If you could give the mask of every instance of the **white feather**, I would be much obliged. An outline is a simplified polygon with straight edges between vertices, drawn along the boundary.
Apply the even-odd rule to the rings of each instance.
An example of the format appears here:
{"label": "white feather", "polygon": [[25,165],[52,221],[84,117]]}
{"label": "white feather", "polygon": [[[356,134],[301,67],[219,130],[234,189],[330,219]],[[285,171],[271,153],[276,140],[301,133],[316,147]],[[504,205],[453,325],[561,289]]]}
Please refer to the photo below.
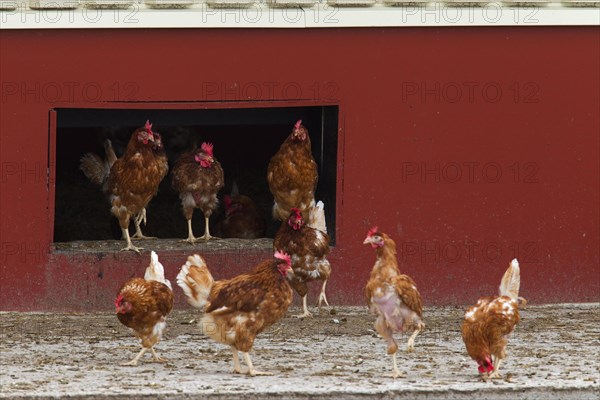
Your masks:
{"label": "white feather", "polygon": [[508,268],[504,274],[499,288],[499,292],[501,296],[507,296],[516,301],[518,300],[518,298],[520,287],[520,268],[517,259],[513,259]]}
{"label": "white feather", "polygon": [[[189,256],[187,262],[182,267],[176,278],[176,282],[182,289],[187,298],[188,303],[194,307],[202,309],[208,304],[208,299],[214,280],[207,267],[205,260],[200,256],[196,254],[192,256]],[[207,282],[197,282],[188,277],[191,266],[195,266],[203,270],[203,271],[207,276]]]}
{"label": "white feather", "polygon": [[158,259],[158,255],[153,251],[151,253],[151,260],[150,264],[146,269],[144,279],[148,281],[153,280],[163,283],[171,289],[173,289],[169,280],[165,279],[164,270],[164,266],[160,263]]}
{"label": "white feather", "polygon": [[324,208],[324,204],[322,201],[318,201],[315,206],[311,208],[308,226],[321,231],[327,234],[327,229]]}

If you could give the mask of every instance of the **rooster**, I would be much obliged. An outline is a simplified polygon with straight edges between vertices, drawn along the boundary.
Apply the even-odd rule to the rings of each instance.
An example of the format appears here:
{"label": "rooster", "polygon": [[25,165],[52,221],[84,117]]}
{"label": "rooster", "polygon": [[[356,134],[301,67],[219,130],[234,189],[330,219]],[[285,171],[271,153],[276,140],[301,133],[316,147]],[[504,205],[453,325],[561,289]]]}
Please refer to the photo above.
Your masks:
{"label": "rooster", "polygon": [[224,173],[220,164],[213,155],[213,145],[205,142],[197,149],[182,154],[177,161],[173,169],[172,186],[179,194],[181,201],[183,213],[188,225],[188,238],[184,240],[192,244],[199,239],[194,237],[192,229],[192,216],[195,208],[200,208],[204,214],[205,222],[205,232],[201,238],[207,241],[215,237],[210,235],[209,224],[209,218],[218,205],[217,193],[224,185]]}
{"label": "rooster", "polygon": [[160,183],[168,171],[168,162],[162,146],[162,141],[156,142],[156,136],[152,129],[152,125],[147,121],[144,127],[138,129],[133,133],[121,158],[117,159],[109,139],[105,143],[106,160],[102,160],[99,156],[91,153],[84,154],[80,162],[80,168],[86,177],[94,184],[101,185],[111,204],[111,213],[118,219],[123,239],[127,241],[127,246],[121,250],[131,250],[139,253],[141,249],[133,245],[128,230],[131,217],[134,217],[136,232],[134,238],[147,239],[142,233],[140,227],[141,221],[145,221],[147,205],[156,194]]}
{"label": "rooster", "polygon": [[124,283],[119,290],[115,302],[117,317],[122,324],[130,328],[141,341],[142,349],[132,361],[121,364],[135,366],[146,351],[150,349],[156,362],[165,361],[157,355],[154,348],[161,338],[166,325],[166,317],[172,311],[174,299],[171,284],[164,276],[164,268],[159,261],[156,253],[151,251],[151,264],[146,269],[144,278],[134,278]]}
{"label": "rooster", "polygon": [[312,316],[307,307],[307,294],[308,290],[307,283],[314,280],[322,280],[323,282],[318,302],[319,309],[323,301],[329,306],[325,293],[325,289],[331,272],[331,267],[327,257],[329,250],[329,238],[327,234],[317,229],[312,228],[305,224],[300,210],[293,207],[288,219],[281,226],[274,239],[274,247],[291,255],[294,274],[288,275],[290,285],[303,299],[303,313],[296,317],[301,318]]}
{"label": "rooster", "polygon": [[505,349],[508,335],[512,332],[520,320],[519,309],[519,304],[524,305],[526,300],[518,296],[520,285],[520,270],[518,261],[514,258],[504,274],[499,289],[499,296],[489,296],[480,298],[476,305],[469,308],[465,314],[462,326],[462,336],[469,356],[477,362],[480,375],[485,380],[500,377],[499,370],[500,365],[506,355]]}
{"label": "rooster", "polygon": [[311,143],[308,131],[300,119],[295,124],[291,134],[285,140],[278,151],[271,159],[268,166],[267,177],[270,190],[274,197],[273,216],[276,220],[286,221],[292,208],[298,208],[306,218],[308,225],[326,232],[326,226],[315,226],[316,213],[323,210],[315,209],[315,192],[318,180],[317,165],[312,155]]}
{"label": "rooster", "polygon": [[259,212],[257,205],[250,197],[244,195],[237,194],[233,195],[225,195],[223,200],[225,207],[225,215],[224,219],[220,220],[215,227],[217,234],[224,238],[232,238],[253,239],[265,237],[266,224]]}
{"label": "rooster", "polygon": [[407,351],[414,351],[414,339],[425,327],[422,318],[422,303],[420,294],[413,279],[406,275],[400,273],[397,260],[396,244],[387,234],[379,232],[377,226],[369,230],[363,244],[368,244],[376,250],[377,258],[366,286],[365,291],[367,302],[371,309],[377,316],[375,324],[375,329],[388,343],[387,353],[392,355],[393,365],[392,377],[396,378],[402,376],[397,366],[396,355],[398,347],[393,337],[393,332],[405,332],[409,327],[414,330],[407,343]]}
{"label": "rooster", "polygon": [[[255,369],[248,354],[252,348],[256,335],[260,333],[283,317],[292,301],[292,291],[285,276],[292,271],[290,256],[276,251],[273,260],[266,260],[258,264],[252,271],[227,280],[214,281],[203,258],[198,255],[190,256],[177,276],[177,283],[183,290],[190,304],[205,311],[199,324],[204,334],[219,342],[230,346],[233,353],[234,373],[254,375],[270,375]],[[241,368],[238,351],[241,351],[248,368],[245,372]]]}

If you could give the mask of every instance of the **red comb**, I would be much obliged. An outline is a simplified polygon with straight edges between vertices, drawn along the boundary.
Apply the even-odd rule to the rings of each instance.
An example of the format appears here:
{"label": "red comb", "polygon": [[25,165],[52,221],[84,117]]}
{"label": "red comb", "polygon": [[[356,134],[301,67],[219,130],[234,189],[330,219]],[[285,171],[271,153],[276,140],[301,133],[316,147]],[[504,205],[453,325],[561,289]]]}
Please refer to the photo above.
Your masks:
{"label": "red comb", "polygon": [[377,226],[373,226],[368,232],[367,237],[371,237],[372,236],[378,232],[378,228]]}
{"label": "red comb", "polygon": [[278,250],[278,251],[275,252],[274,257],[281,260],[286,262],[287,265],[291,265],[291,258],[289,254],[282,252]]}
{"label": "red comb", "polygon": [[213,144],[211,143],[205,142],[201,144],[201,149],[208,154],[208,155],[213,156]]}
{"label": "red comb", "polygon": [[300,217],[300,218],[302,217],[301,212],[298,208],[292,208],[290,211],[296,214],[296,217]]}
{"label": "red comb", "polygon": [[145,129],[147,132],[152,134],[153,133],[152,130],[152,125],[154,125],[150,123],[148,119],[145,124]]}
{"label": "red comb", "polygon": [[296,130],[299,129],[302,123],[302,120],[301,119],[299,120],[295,123],[295,126],[294,126]]}

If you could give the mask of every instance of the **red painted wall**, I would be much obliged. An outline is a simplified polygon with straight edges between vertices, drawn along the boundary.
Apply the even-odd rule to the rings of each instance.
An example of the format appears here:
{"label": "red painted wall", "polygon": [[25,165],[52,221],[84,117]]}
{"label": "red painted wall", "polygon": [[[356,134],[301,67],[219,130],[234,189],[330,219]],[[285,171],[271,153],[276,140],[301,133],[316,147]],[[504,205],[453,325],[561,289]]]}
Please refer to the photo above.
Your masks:
{"label": "red painted wall", "polygon": [[[478,296],[495,292],[503,271],[513,257],[518,255],[522,268],[522,295],[534,302],[599,301],[599,229],[600,31],[595,27],[503,27],[494,28],[410,28],[283,30],[105,30],[1,31],[0,38],[2,92],[1,131],[1,217],[0,309],[100,309],[110,307],[118,284],[134,274],[142,274],[148,258],[130,254],[50,254],[50,216],[52,205],[46,171],[49,153],[49,111],[54,107],[94,107],[98,102],[135,101],[147,102],[241,100],[256,84],[265,90],[250,95],[261,100],[315,98],[320,102],[332,100],[340,105],[340,122],[336,248],[330,254],[335,269],[328,291],[333,304],[363,304],[362,289],[375,258],[372,250],[361,244],[369,226],[377,224],[397,241],[402,270],[414,277],[427,304],[460,304],[473,302]],[[247,254],[208,254],[217,276],[229,276],[245,269],[269,252]],[[161,255],[171,280],[187,254],[174,252]]]}

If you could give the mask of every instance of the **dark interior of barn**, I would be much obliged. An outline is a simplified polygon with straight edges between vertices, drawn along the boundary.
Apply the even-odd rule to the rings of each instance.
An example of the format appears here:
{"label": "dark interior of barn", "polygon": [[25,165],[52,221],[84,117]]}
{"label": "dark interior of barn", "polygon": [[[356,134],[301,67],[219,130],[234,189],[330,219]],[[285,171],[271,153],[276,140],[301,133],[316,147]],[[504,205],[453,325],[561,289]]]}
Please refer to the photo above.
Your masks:
{"label": "dark interior of barn", "polygon": [[[315,199],[324,201],[328,231],[333,243],[335,239],[335,214],[338,114],[338,106],[297,107],[197,109],[58,109],[56,135],[56,183],[54,225],[54,242],[91,241],[113,240],[122,238],[118,222],[110,213],[110,206],[100,187],[90,183],[79,169],[80,158],[89,151],[104,158],[104,143],[107,138],[112,141],[117,157],[121,156],[133,131],[149,120],[153,123],[153,130],[161,134],[170,170],[180,154],[199,146],[203,142],[213,142],[215,158],[221,163],[225,173],[225,187],[217,194],[221,204],[210,219],[211,230],[224,215],[223,196],[230,193],[235,182],[241,194],[251,197],[257,205],[266,223],[266,236],[272,238],[281,224],[271,216],[273,200],[266,178],[269,161],[292,130],[294,123],[300,118],[310,133],[313,155],[319,167],[319,179]],[[187,237],[187,225],[182,213],[179,195],[171,188],[171,176],[169,173],[160,184],[158,193],[147,206],[147,226],[141,226],[145,235],[171,239]],[[204,230],[204,220],[201,210],[195,209],[192,224],[196,236],[201,236]],[[130,235],[134,232],[133,220],[130,225]]]}

